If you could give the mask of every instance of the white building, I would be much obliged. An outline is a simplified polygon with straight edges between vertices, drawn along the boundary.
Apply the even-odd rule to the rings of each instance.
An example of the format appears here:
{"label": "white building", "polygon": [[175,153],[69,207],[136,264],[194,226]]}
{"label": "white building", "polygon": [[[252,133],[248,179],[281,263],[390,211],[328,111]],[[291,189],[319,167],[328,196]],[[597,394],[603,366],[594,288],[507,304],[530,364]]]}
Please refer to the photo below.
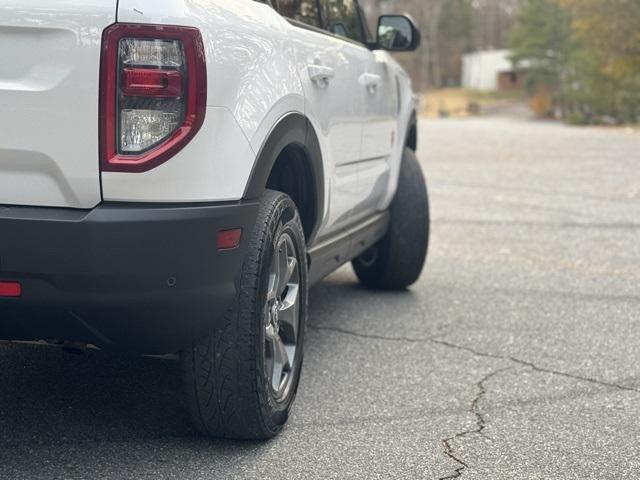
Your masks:
{"label": "white building", "polygon": [[517,81],[516,74],[510,60],[511,50],[488,50],[484,51],[475,52],[463,55],[462,66],[462,86],[465,88],[484,91],[494,91],[500,89],[503,84],[501,78],[509,78],[512,76],[514,82]]}

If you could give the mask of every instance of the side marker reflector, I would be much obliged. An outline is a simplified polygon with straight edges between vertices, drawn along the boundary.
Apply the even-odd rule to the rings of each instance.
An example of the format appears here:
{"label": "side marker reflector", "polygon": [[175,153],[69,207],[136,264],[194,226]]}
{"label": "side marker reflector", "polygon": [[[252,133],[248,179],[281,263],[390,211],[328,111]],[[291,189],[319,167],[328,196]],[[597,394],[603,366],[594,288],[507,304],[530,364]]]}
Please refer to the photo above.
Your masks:
{"label": "side marker reflector", "polygon": [[21,286],[20,282],[12,282],[0,281],[0,297],[20,297],[22,293]]}
{"label": "side marker reflector", "polygon": [[242,229],[232,229],[230,230],[219,231],[217,235],[217,241],[216,245],[218,250],[227,250],[234,249],[238,247],[241,239]]}

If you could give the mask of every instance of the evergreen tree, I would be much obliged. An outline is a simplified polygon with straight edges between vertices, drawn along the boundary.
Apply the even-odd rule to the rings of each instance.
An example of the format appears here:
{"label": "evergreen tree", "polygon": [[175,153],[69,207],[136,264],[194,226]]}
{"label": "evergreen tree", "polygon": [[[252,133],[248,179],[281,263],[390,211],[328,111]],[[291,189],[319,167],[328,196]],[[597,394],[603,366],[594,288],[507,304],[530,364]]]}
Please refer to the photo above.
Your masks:
{"label": "evergreen tree", "polygon": [[517,66],[527,68],[527,85],[533,91],[548,89],[553,93],[556,102],[561,108],[564,104],[564,90],[569,74],[570,58],[575,50],[575,46],[572,40],[571,17],[565,10],[550,0],[528,0],[523,6],[517,18],[517,23],[511,33],[509,41],[512,52],[512,60]]}
{"label": "evergreen tree", "polygon": [[640,0],[620,0],[613,2],[606,0],[527,0],[520,12],[517,23],[510,37],[510,44],[513,51],[513,61],[527,69],[528,83],[533,90],[546,89],[552,93],[555,103],[566,119],[575,123],[626,122],[637,122],[640,118],[640,5]]}

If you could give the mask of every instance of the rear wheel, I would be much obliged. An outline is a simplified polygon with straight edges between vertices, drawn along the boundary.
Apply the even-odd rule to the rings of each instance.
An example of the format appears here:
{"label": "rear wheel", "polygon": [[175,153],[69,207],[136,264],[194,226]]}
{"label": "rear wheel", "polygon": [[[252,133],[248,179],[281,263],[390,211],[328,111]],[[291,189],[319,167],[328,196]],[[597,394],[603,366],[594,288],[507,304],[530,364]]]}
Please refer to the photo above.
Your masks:
{"label": "rear wheel", "polygon": [[184,351],[181,356],[188,406],[195,425],[202,433],[216,437],[239,439],[265,439],[275,436],[287,421],[297,390],[303,358],[303,343],[307,312],[307,281],[306,244],[300,219],[294,203],[287,195],[267,190],[262,200],[259,214],[239,280],[236,302],[226,316],[222,326]]}
{"label": "rear wheel", "polygon": [[404,289],[416,282],[420,276],[425,263],[428,249],[430,220],[428,197],[425,179],[417,158],[412,150],[405,148],[402,161],[397,193],[390,207],[390,228],[381,241],[352,262],[355,271],[362,284],[371,288],[390,290],[399,290]]}

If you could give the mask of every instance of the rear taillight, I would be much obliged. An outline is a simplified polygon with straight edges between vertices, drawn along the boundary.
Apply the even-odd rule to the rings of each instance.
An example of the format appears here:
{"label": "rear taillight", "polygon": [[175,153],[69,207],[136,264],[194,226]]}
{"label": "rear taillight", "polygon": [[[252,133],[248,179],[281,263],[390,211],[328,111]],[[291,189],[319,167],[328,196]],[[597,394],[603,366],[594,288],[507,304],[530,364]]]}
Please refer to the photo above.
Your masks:
{"label": "rear taillight", "polygon": [[115,24],[105,30],[103,37],[101,67],[100,139],[101,167],[103,171],[122,172],[145,172],[168,160],[186,145],[203,124],[206,108],[206,68],[203,44],[199,29],[187,27],[129,24]]}
{"label": "rear taillight", "polygon": [[21,283],[13,281],[8,282],[4,281],[0,281],[0,297],[21,297],[22,292]]}

